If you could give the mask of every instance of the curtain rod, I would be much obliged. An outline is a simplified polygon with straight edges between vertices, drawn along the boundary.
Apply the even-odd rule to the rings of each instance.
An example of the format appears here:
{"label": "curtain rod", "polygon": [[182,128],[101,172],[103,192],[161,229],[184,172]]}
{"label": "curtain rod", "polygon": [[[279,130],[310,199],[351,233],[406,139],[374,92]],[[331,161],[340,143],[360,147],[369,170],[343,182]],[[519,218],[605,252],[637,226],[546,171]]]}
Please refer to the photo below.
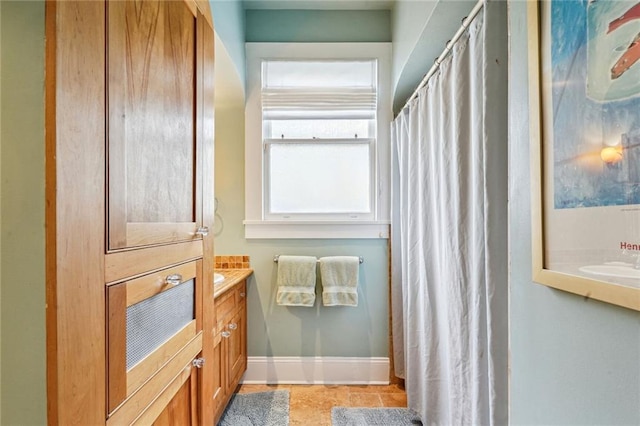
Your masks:
{"label": "curtain rod", "polygon": [[424,87],[429,79],[433,75],[445,58],[450,52],[453,46],[458,40],[469,26],[484,5],[486,0],[478,0],[478,1],[471,11],[468,16],[463,19],[460,27],[454,35],[452,39],[448,41],[442,53],[436,58],[435,62],[421,81],[410,97],[405,103],[402,110],[414,99],[418,96],[418,91]]}

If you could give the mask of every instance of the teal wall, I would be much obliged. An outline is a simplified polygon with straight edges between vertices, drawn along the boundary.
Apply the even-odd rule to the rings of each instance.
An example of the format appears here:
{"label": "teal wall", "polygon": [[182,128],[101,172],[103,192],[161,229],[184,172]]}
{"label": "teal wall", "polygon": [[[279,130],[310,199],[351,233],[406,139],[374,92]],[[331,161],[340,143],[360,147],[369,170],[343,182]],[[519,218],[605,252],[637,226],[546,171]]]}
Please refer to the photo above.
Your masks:
{"label": "teal wall", "polygon": [[[216,136],[215,187],[218,204],[215,230],[215,254],[220,255],[249,254],[255,273],[249,281],[248,298],[248,355],[253,356],[335,356],[388,357],[388,308],[387,291],[388,275],[387,240],[248,240],[244,238],[244,112],[244,105],[216,104]],[[365,257],[365,261],[360,270],[360,298],[358,307],[321,307],[321,287],[318,286],[316,303],[313,308],[293,307],[282,307],[275,304],[277,264],[273,262],[273,257],[280,254],[323,256],[330,255],[356,255]]]}
{"label": "teal wall", "polygon": [[245,51],[244,47],[245,39],[245,16],[243,6],[241,0],[210,0],[210,4],[216,33],[225,46],[229,56],[230,56],[241,81],[245,82]]}
{"label": "teal wall", "polygon": [[391,31],[390,12],[386,10],[370,10],[366,11],[348,10],[263,10],[246,10],[246,42],[391,42]]}
{"label": "teal wall", "polygon": [[33,425],[46,423],[45,327],[44,198],[44,3],[40,1],[1,1],[0,47],[2,70],[0,79],[1,149],[0,181],[2,198],[2,210],[0,228],[1,341],[0,345],[2,377],[0,381],[2,414],[0,425]]}
{"label": "teal wall", "polygon": [[392,71],[393,75],[393,111],[397,114],[425,75],[446,46],[447,41],[451,39],[460,26],[462,18],[468,15],[478,1],[474,0],[444,0],[432,1],[398,0],[395,5],[392,17],[393,57]]}
{"label": "teal wall", "polygon": [[[392,59],[392,80],[395,89],[400,79],[403,70],[406,64],[413,52],[437,3],[432,1],[421,1],[397,0],[391,15],[393,48]],[[423,53],[419,55],[415,55],[425,60],[429,56]],[[413,82],[414,88],[418,81],[405,83],[410,87]],[[432,48],[438,50],[434,43]]]}
{"label": "teal wall", "polygon": [[510,309],[510,339],[511,363],[510,408],[511,424],[518,425],[640,425],[640,313],[566,293],[533,283],[531,279],[531,225],[528,88],[527,31],[526,2],[512,0],[509,5],[510,14],[510,106],[510,238],[511,242]]}
{"label": "teal wall", "polygon": [[[255,273],[249,281],[248,298],[248,355],[253,356],[327,356],[388,357],[388,260],[386,239],[358,240],[248,240],[244,238],[244,125],[244,104],[230,104],[226,102],[216,102],[216,151],[215,176],[218,205],[215,232],[215,254],[220,255],[242,254],[251,256],[251,263]],[[321,256],[334,255],[355,255],[364,257],[365,261],[360,270],[360,298],[358,307],[322,307],[321,302],[321,287],[318,282],[316,303],[313,308],[295,307],[282,307],[275,304],[277,264],[273,262],[273,257],[280,254]],[[291,42],[318,41],[310,39],[316,33],[313,28],[309,31],[309,22],[285,10],[277,20],[272,22],[272,29],[287,26],[277,31],[277,36],[268,37],[269,41],[276,39]],[[356,20],[361,24],[368,21],[369,30],[362,30],[369,37],[390,38],[388,12],[365,14],[365,18]],[[247,41],[257,37],[262,38],[261,31],[254,31],[253,19],[265,19],[272,15],[266,11],[247,11]],[[345,26],[354,24],[351,20],[333,21],[331,29],[333,41],[340,41],[350,33]],[[326,19],[339,15],[307,11],[302,15],[318,17],[317,23],[327,23]],[[225,80],[219,78],[216,83],[225,86]],[[381,31],[378,22],[386,22]]]}

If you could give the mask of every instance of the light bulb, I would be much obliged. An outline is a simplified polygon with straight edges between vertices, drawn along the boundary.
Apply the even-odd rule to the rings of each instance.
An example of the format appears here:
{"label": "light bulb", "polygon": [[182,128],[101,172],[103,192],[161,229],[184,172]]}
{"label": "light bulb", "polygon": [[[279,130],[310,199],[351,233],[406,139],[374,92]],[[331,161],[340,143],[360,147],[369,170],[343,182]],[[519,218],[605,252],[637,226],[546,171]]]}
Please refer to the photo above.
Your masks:
{"label": "light bulb", "polygon": [[600,156],[603,161],[608,164],[616,164],[622,160],[622,152],[621,147],[606,147],[601,150]]}

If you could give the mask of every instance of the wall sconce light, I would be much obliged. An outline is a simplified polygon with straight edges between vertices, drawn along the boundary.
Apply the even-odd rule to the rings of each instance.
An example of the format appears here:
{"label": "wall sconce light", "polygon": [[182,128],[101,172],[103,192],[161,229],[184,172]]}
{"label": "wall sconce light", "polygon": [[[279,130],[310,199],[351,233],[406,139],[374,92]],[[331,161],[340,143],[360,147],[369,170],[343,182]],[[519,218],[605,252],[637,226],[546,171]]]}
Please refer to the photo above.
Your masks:
{"label": "wall sconce light", "polygon": [[602,149],[600,154],[601,158],[606,164],[611,165],[616,164],[621,161],[623,156],[622,153],[622,148],[621,144],[616,146],[609,146]]}

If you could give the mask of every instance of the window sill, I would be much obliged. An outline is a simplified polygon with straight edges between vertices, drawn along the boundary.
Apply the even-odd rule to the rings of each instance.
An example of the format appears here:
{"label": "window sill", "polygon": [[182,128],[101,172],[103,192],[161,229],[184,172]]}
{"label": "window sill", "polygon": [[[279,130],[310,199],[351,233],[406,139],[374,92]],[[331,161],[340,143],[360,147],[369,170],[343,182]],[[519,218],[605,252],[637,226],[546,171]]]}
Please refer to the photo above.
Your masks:
{"label": "window sill", "polygon": [[271,220],[267,221],[253,220],[245,220],[245,239],[389,239],[389,221],[283,221]]}

